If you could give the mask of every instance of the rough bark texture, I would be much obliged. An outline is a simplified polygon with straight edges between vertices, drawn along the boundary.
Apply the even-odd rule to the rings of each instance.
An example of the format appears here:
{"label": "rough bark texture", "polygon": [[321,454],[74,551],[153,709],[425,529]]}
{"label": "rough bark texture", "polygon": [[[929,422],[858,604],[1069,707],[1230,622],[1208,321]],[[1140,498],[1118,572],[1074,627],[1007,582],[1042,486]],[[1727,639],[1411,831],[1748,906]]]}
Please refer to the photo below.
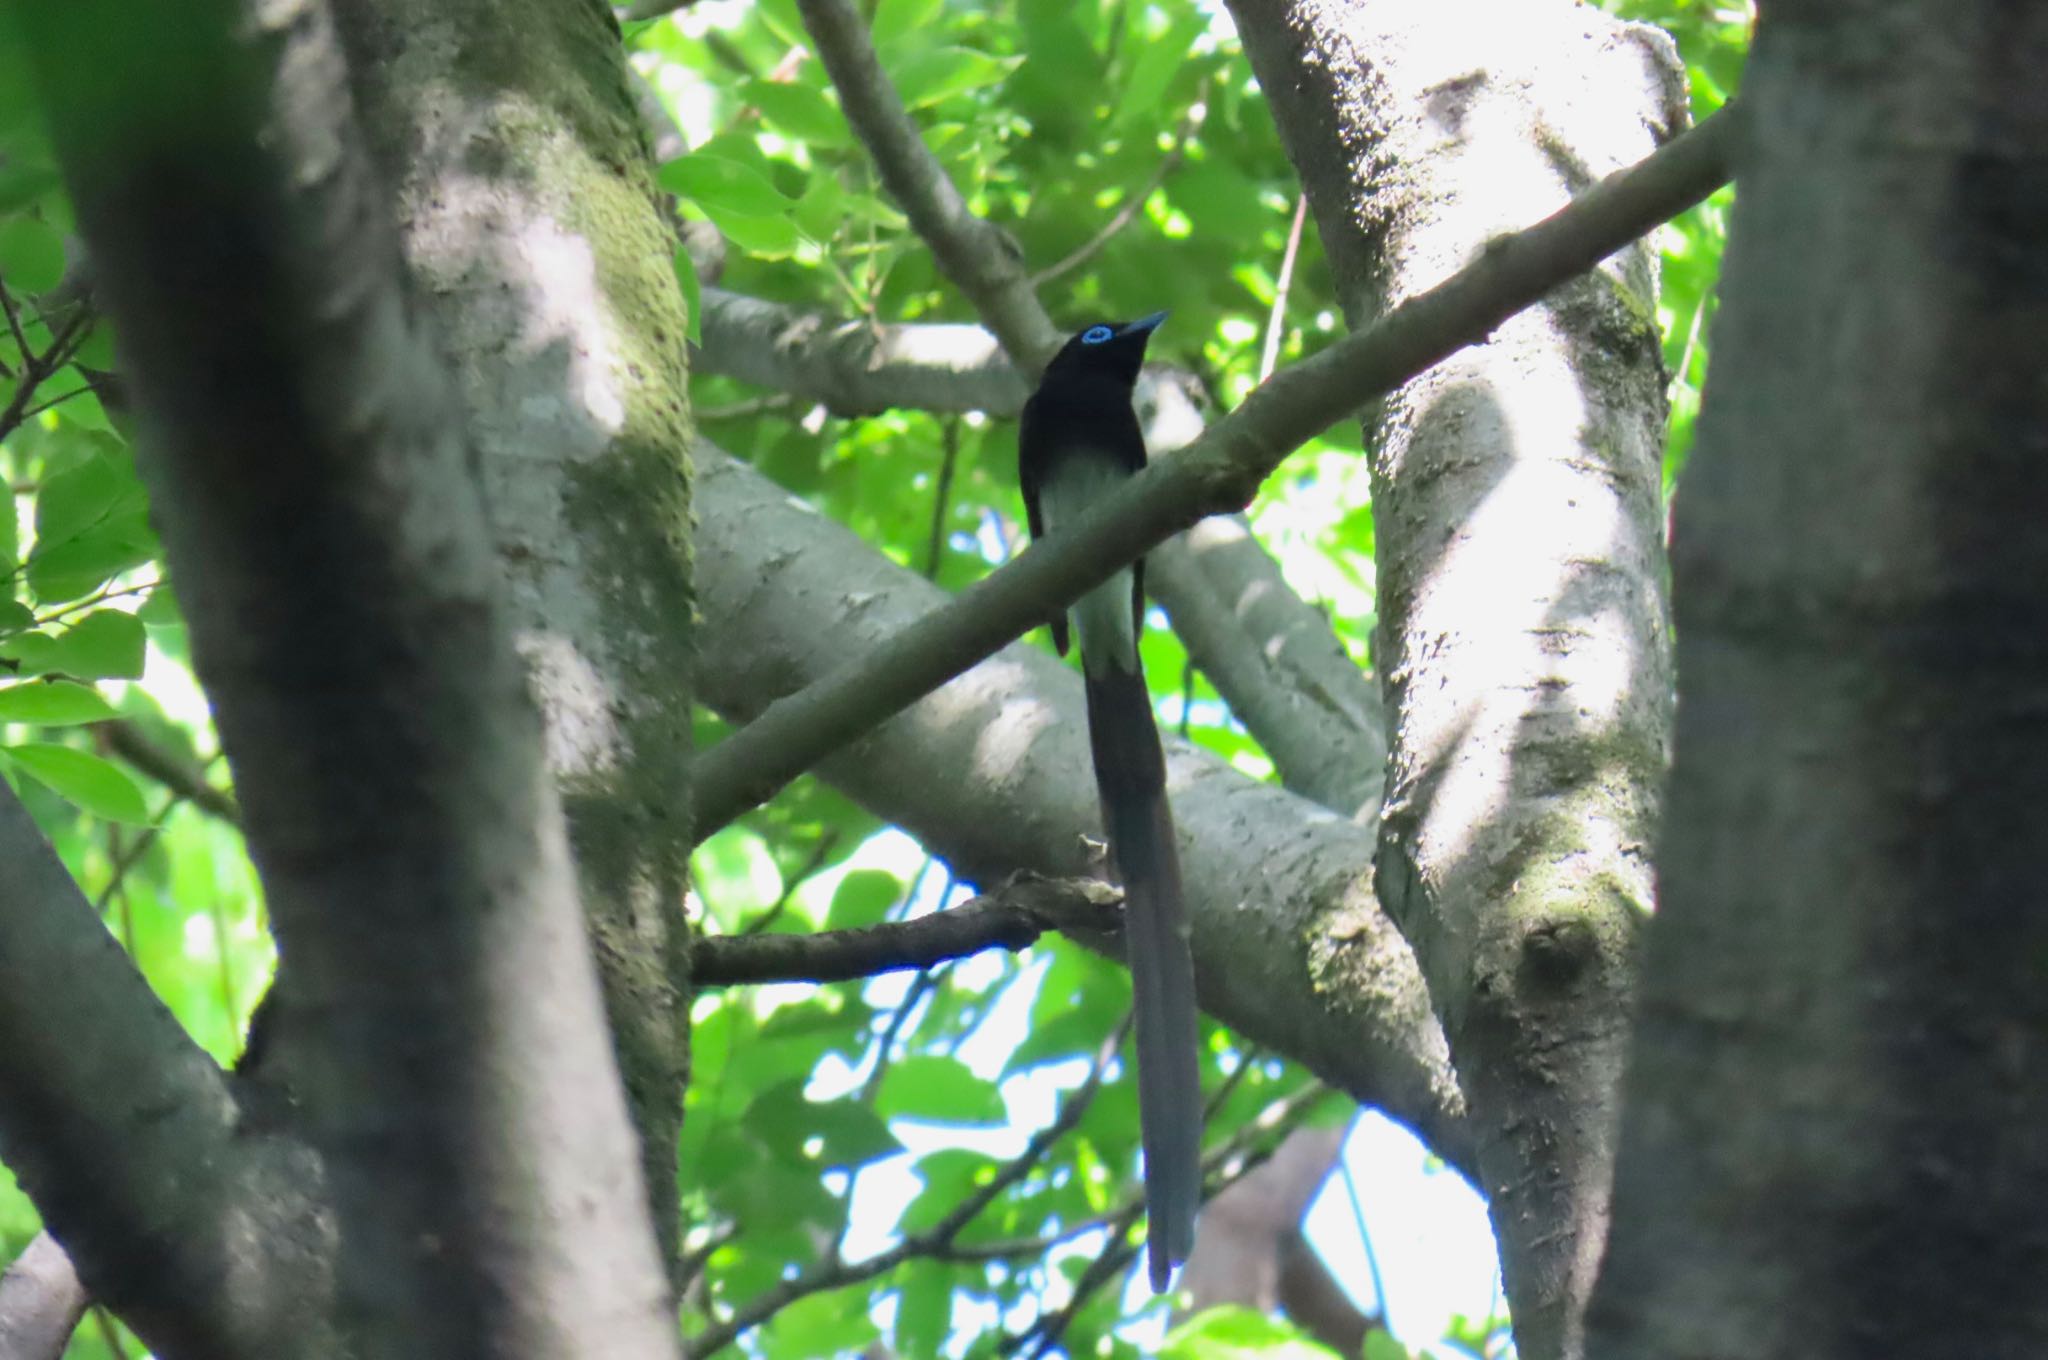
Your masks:
{"label": "rough bark texture", "polygon": [[88,1303],[88,1296],[65,1250],[47,1232],[37,1235],[0,1277],[0,1356],[10,1360],[59,1360]]}
{"label": "rough bark texture", "polygon": [[685,892],[691,641],[685,313],[612,18],[601,4],[533,0],[344,0],[340,8],[375,155],[400,196],[406,257],[452,370],[472,435],[497,557],[509,577],[517,639],[545,719],[547,763],[563,793],[619,1060],[643,1144],[643,1167],[665,1256],[673,1269],[678,1231],[675,1156],[688,1054]]}
{"label": "rough bark texture", "polygon": [[[1370,833],[1297,797],[1246,778],[1214,758],[1180,745],[1169,750],[1169,777],[1194,923],[1198,983],[1203,1007],[1250,1037],[1297,1058],[1331,1082],[1414,1126],[1449,1162],[1468,1166],[1459,1101],[1411,954],[1364,887],[1373,844]],[[970,880],[992,880],[1021,866],[1067,875],[1091,869],[1078,831],[1096,824],[1079,677],[1044,651],[1016,644],[957,679],[827,762],[821,772],[877,814],[910,830]],[[743,466],[707,451],[700,454],[701,574],[707,637],[701,676],[704,701],[736,719],[886,639],[942,602],[945,595]]]}
{"label": "rough bark texture", "polygon": [[[1661,556],[1659,470],[1664,410],[1654,306],[1654,255],[1636,245],[1386,398],[1370,421],[1381,595],[1377,661],[1387,688],[1392,758],[1378,865],[1379,894],[1416,948],[1469,1102],[1521,1352],[1533,1360],[1577,1354],[1579,1319],[1604,1240],[1613,1115],[1639,924],[1651,900],[1647,847],[1654,829],[1671,688]],[[1680,117],[1669,46],[1578,6],[1540,2],[1339,4],[1331,0],[1242,0],[1237,24],[1305,184],[1354,327],[1456,271],[1497,235],[1557,206],[1604,175],[1649,153]]]}
{"label": "rough bark texture", "polygon": [[[138,458],[190,622],[194,657],[247,805],[246,829],[285,960],[278,1036],[269,1056],[290,1082],[290,1116],[320,1154],[337,1221],[337,1296],[255,1295],[261,1281],[218,1282],[244,1321],[299,1313],[277,1349],[303,1350],[332,1317],[353,1355],[404,1357],[672,1356],[676,1340],[577,901],[566,836],[502,594],[456,404],[413,313],[387,199],[359,140],[339,42],[317,0],[158,6],[102,0],[31,11],[43,91],[106,309],[118,327],[144,433]],[[227,1223],[266,1250],[283,1246],[253,1214]],[[245,1335],[238,1346],[183,1348],[187,1355],[262,1355]]]}
{"label": "rough bark texture", "polygon": [[318,1160],[241,1101],[226,1078],[154,995],[11,791],[0,788],[0,1092],[0,1151],[38,1207],[51,1235],[38,1237],[0,1280],[0,1357],[57,1356],[86,1302],[81,1280],[166,1356],[289,1357],[326,1355],[335,1338],[321,1313],[330,1289],[331,1220],[325,1214]]}
{"label": "rough bark texture", "polygon": [[2040,866],[2048,835],[2048,489],[2041,337],[2048,328],[2048,105],[2041,99],[2048,12],[2037,5],[1777,3],[1767,10],[1743,93],[1752,115],[1715,330],[1715,368],[1674,531],[1682,684],[1659,916],[1650,935],[1617,1179],[1614,1232],[1592,1319],[1591,1354],[1603,1357],[2036,1357],[2048,1347],[2048,1018],[2048,912]]}

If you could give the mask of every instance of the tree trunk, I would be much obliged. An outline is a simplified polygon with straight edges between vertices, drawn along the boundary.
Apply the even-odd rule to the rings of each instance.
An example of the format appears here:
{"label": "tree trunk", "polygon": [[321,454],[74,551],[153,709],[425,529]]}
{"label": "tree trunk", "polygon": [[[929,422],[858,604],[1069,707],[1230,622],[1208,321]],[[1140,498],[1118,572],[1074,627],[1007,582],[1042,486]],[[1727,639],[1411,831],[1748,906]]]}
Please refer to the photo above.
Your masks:
{"label": "tree trunk", "polygon": [[371,148],[398,195],[407,260],[455,378],[475,447],[495,549],[508,577],[517,638],[546,726],[546,756],[569,816],[581,896],[602,974],[615,1046],[642,1143],[642,1163],[665,1260],[673,1271],[679,1230],[675,1160],[688,1067],[687,876],[692,623],[685,313],[670,261],[673,244],[656,204],[640,115],[629,94],[616,26],[603,6],[543,0],[337,0]]}
{"label": "tree trunk", "polygon": [[[1573,1355],[1605,1232],[1613,1116],[1640,925],[1651,903],[1647,847],[1655,826],[1671,694],[1659,495],[1665,405],[1654,309],[1656,257],[1638,243],[1388,397],[1368,420],[1381,595],[1376,665],[1388,692],[1392,752],[1376,874],[1379,895],[1417,952],[1468,1101],[1521,1354],[1534,1360]],[[1494,236],[1544,215],[1606,174],[1645,156],[1683,118],[1668,41],[1563,3],[1420,0],[1363,7],[1334,0],[1237,0],[1238,28],[1308,194],[1353,328],[1456,271]]]}
{"label": "tree trunk", "polygon": [[2041,1356],[2048,1346],[2048,1011],[2048,921],[2040,859],[2048,838],[2048,494],[2048,402],[2040,339],[2048,329],[2048,123],[2039,83],[2048,51],[2048,11],[2034,5],[1778,3],[1766,11],[1743,95],[1750,116],[1700,439],[1678,501],[1674,570],[1683,683],[1658,918],[1650,939],[1617,1179],[1613,1240],[1595,1302],[1591,1354],[1603,1357]]}

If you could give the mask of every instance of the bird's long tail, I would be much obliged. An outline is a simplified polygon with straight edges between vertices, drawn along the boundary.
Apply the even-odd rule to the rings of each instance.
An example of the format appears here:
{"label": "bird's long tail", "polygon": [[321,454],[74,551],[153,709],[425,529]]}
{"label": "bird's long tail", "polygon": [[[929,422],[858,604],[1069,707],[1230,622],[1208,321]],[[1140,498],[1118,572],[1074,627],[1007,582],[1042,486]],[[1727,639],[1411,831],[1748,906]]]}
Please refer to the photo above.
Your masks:
{"label": "bird's long tail", "polygon": [[1198,1035],[1192,960],[1173,826],[1166,793],[1163,754],[1143,675],[1109,664],[1085,678],[1092,754],[1105,828],[1125,892],[1125,945],[1133,984],[1142,1145],[1144,1149],[1150,1283],[1156,1293],[1165,1291],[1173,1271],[1191,1252],[1201,1189],[1202,1094],[1199,1081]]}

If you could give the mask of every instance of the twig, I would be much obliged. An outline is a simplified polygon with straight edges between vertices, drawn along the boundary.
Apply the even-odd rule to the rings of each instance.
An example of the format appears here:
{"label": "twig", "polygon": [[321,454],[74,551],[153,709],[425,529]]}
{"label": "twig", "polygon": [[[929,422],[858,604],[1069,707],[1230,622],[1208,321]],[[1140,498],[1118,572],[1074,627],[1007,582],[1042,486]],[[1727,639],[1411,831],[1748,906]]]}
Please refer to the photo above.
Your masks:
{"label": "twig", "polygon": [[129,1360],[129,1353],[125,1345],[121,1342],[116,1325],[104,1306],[95,1304],[91,1310],[104,1345],[116,1360]]}
{"label": "twig", "polygon": [[842,103],[849,125],[866,147],[883,182],[945,273],[970,301],[1013,358],[1025,360],[1027,368],[1048,358],[1060,341],[1021,268],[1019,247],[1005,232],[975,216],[923,142],[917,126],[879,64],[865,24],[851,0],[798,0],[798,9]]}
{"label": "twig", "polygon": [[1374,1244],[1367,1224],[1360,1194],[1349,1162],[1340,1157],[1339,1173],[1354,1215],[1354,1222],[1361,1240],[1373,1292],[1375,1309],[1383,1320],[1388,1314],[1389,1307],[1383,1278]]}
{"label": "twig", "polygon": [[911,920],[849,930],[793,935],[708,936],[696,941],[692,975],[698,986],[711,987],[797,981],[834,982],[932,965],[995,948],[1021,950],[1049,930],[1099,932],[1115,928],[1119,920],[1109,908],[1121,899],[1115,890],[1096,880],[1043,878],[1019,875],[995,891],[952,908]]}
{"label": "twig", "polygon": [[[1331,1093],[1321,1082],[1312,1082],[1267,1108],[1260,1116],[1243,1124],[1229,1140],[1203,1156],[1205,1202],[1261,1166],[1314,1102]],[[1119,1275],[1135,1258],[1139,1247],[1126,1236],[1143,1209],[1142,1198],[1134,1195],[1128,1203],[1110,1216],[1112,1231],[1105,1247],[1076,1282],[1069,1300],[1055,1313],[1039,1318],[1031,1327],[999,1344],[999,1352],[1008,1355],[1032,1345],[1028,1360],[1036,1360],[1049,1352],[1094,1293]]]}
{"label": "twig", "polygon": [[1101,1086],[1105,1070],[1129,1028],[1128,1018],[1098,1051],[1088,1076],[1068,1097],[1052,1122],[1032,1136],[1020,1153],[937,1224],[923,1232],[907,1236],[891,1248],[857,1263],[830,1261],[769,1288],[723,1321],[684,1341],[684,1360],[702,1360],[723,1348],[798,1299],[872,1279],[915,1257],[944,1255],[960,1232],[999,1196],[1039,1166],[1046,1153],[1079,1123]]}
{"label": "twig", "polygon": [[927,580],[935,580],[945,539],[945,522],[951,507],[951,493],[959,451],[958,419],[947,418],[941,425],[943,454],[938,476],[924,574]]}
{"label": "twig", "polygon": [[117,719],[99,725],[97,731],[109,750],[180,798],[233,825],[240,825],[239,808],[233,796],[208,783],[203,771],[157,744],[128,719]]}
{"label": "twig", "polygon": [[[742,936],[756,936],[767,930],[783,915],[801,886],[821,869],[840,839],[838,828],[830,828],[821,835],[803,864],[796,873],[785,878],[783,888],[776,901],[766,911],[747,923],[738,933]],[[725,937],[706,936],[706,941]]]}
{"label": "twig", "polygon": [[[14,395],[4,410],[0,410],[0,438],[5,438],[29,416],[28,407],[40,385],[68,362],[84,327],[86,315],[81,309],[54,330],[50,345],[39,356],[31,353],[24,338],[17,341],[22,348],[23,366]],[[11,301],[7,308],[8,319],[19,335],[19,326]]]}
{"label": "twig", "polygon": [[20,321],[18,312],[11,291],[0,281],[0,311],[4,313],[13,342],[20,353],[25,365],[30,359],[30,346]]}
{"label": "twig", "polygon": [[1149,199],[1184,160],[1189,142],[1206,117],[1208,82],[1205,78],[1176,131],[1174,143],[1140,190],[1128,196],[1108,222],[1085,242],[1056,263],[1030,276],[1030,283],[1034,289],[1059,278],[1089,260],[1128,225]]}
{"label": "twig", "polygon": [[697,408],[694,413],[699,423],[747,418],[788,408],[795,403],[796,397],[790,392],[778,392],[759,397],[746,399],[724,405]]}
{"label": "twig", "polygon": [[1304,191],[1298,196],[1276,284],[1274,301],[1269,315],[1259,372],[1259,380],[1262,384],[1271,376],[1276,364],[1284,326],[1286,309],[1305,220],[1307,197]]}

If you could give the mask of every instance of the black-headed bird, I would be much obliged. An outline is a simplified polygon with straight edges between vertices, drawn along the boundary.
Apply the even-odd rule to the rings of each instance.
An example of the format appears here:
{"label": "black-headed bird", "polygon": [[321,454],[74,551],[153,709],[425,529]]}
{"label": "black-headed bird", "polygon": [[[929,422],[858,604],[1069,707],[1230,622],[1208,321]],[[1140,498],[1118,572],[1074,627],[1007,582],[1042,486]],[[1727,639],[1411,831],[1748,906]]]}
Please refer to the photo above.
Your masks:
{"label": "black-headed bird", "polygon": [[[1192,959],[1162,749],[1139,656],[1144,607],[1142,558],[1085,595],[1071,610],[1072,631],[1079,641],[1092,754],[1103,824],[1125,895],[1124,938],[1133,991],[1151,1286],[1160,1293],[1191,1250],[1200,1200],[1202,1111]],[[1056,355],[1023,410],[1020,437],[1020,479],[1033,539],[1058,533],[1146,465],[1146,451],[1131,399],[1151,332],[1166,318],[1163,312],[1124,324],[1094,323],[1073,336]],[[1049,622],[1060,655],[1068,650],[1070,616],[1064,612]]]}

